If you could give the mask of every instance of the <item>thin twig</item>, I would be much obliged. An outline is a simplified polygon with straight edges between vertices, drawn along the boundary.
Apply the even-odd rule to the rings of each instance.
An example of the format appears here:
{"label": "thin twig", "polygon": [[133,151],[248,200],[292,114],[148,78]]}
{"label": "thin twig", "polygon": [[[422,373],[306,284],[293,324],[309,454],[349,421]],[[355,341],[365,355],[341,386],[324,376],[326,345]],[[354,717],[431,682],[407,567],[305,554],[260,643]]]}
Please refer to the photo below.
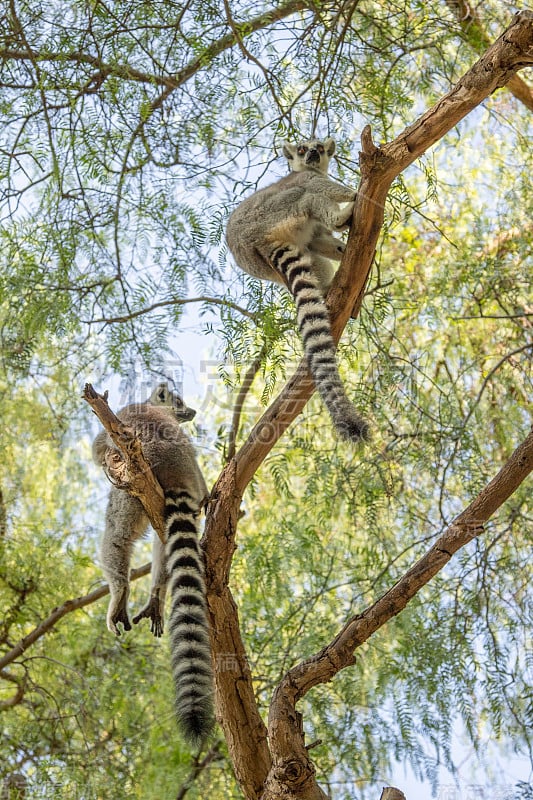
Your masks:
{"label": "thin twig", "polygon": [[252,385],[254,379],[261,366],[263,360],[266,354],[267,347],[264,345],[259,354],[253,361],[246,373],[238,393],[235,403],[233,411],[231,427],[228,434],[227,456],[225,460],[229,461],[235,456],[236,448],[236,440],[239,428],[241,414],[246,397]]}
{"label": "thin twig", "polygon": [[175,800],[183,800],[189,790],[193,785],[203,770],[220,757],[220,750],[223,742],[219,739],[209,750],[203,758],[199,761],[199,756],[193,759],[191,772],[182,785],[176,796]]}
{"label": "thin twig", "polygon": [[257,315],[240,306],[232,301],[214,297],[206,296],[200,296],[191,298],[174,298],[171,300],[162,301],[158,302],[139,310],[133,311],[127,315],[91,320],[82,320],[86,324],[100,324],[123,323],[128,322],[135,318],[146,314],[158,308],[169,306],[203,302],[227,307],[236,311],[247,317],[257,323]]}

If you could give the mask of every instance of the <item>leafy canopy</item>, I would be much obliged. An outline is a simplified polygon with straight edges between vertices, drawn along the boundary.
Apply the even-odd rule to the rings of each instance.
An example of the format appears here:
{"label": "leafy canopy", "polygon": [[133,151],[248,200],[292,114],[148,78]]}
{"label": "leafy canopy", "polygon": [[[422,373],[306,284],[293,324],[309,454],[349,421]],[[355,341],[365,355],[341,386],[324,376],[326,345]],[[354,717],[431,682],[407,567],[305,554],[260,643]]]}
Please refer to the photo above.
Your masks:
{"label": "leafy canopy", "polygon": [[[283,139],[312,131],[338,139],[338,177],[357,185],[359,133],[370,122],[376,142],[389,140],[441,96],[475,59],[475,44],[444,2],[241,3],[195,2],[39,2],[9,3],[2,26],[0,165],[0,411],[5,428],[0,447],[2,652],[7,652],[56,606],[98,585],[97,540],[103,521],[106,486],[89,466],[89,439],[94,430],[79,397],[83,380],[117,373],[127,379],[135,365],[158,377],[179,344],[183,310],[194,297],[194,326],[209,333],[222,376],[213,392],[236,391],[250,363],[259,358],[262,366],[243,413],[240,441],[301,355],[292,302],[283,291],[238,275],[228,260],[222,236],[227,213],[240,198],[285,169],[275,159]],[[375,438],[363,456],[334,441],[326,413],[316,397],[256,475],[245,504],[232,580],[262,711],[266,713],[273,686],[287,668],[324,645],[346,618],[391,585],[490,477],[528,430],[531,369],[532,124],[530,111],[502,89],[397,180],[387,203],[386,222],[360,321],[348,324],[338,354],[350,395],[371,421]],[[457,718],[479,753],[490,738],[524,753],[531,747],[531,692],[526,663],[531,507],[523,486],[488,526],[486,534],[451,563],[406,610],[367,644],[357,665],[307,697],[302,709],[309,741],[324,740],[313,752],[320,781],[339,797],[376,796],[375,785],[397,760],[435,784],[440,762],[453,769],[450,741]],[[175,735],[167,651],[140,628],[116,643],[105,634],[104,600],[70,614],[2,672],[3,770],[24,772],[49,797],[162,797],[185,789],[190,797],[239,797],[223,747],[191,783],[194,764]],[[231,416],[225,407],[207,409],[201,424],[208,432],[206,472],[216,478]],[[487,1],[480,24],[490,40],[509,22],[511,6]]]}

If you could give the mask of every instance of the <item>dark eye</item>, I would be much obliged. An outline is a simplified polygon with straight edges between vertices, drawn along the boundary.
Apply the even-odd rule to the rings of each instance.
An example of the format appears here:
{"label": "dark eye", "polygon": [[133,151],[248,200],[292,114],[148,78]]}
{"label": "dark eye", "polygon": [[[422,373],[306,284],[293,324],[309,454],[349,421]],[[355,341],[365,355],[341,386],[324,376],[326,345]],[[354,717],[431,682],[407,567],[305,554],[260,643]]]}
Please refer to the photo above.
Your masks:
{"label": "dark eye", "polygon": [[325,148],[324,147],[322,144],[318,144],[317,147],[318,152],[322,154],[325,152]]}
{"label": "dark eye", "polygon": [[307,151],[307,147],[302,145],[298,147],[297,152],[299,156],[304,155]]}
{"label": "dark eye", "polygon": [[165,399],[165,392],[163,388],[159,393],[159,399],[163,402]]}

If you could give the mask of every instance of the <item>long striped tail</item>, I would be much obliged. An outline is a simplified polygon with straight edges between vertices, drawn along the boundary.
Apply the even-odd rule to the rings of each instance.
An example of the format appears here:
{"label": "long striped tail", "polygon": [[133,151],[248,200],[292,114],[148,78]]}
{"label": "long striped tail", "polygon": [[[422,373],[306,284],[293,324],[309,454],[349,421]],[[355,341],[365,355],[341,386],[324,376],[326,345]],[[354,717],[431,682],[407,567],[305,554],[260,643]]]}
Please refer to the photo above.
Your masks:
{"label": "long striped tail", "polygon": [[202,555],[199,547],[198,510],[193,499],[187,492],[165,491],[165,516],[167,540],[166,549],[166,564],[171,600],[170,618],[168,627],[170,640],[172,668],[176,694],[176,714],[179,727],[184,737],[193,745],[199,745],[212,730],[214,723],[213,698],[213,679],[209,633],[206,609],[206,595]]}
{"label": "long striped tail", "polygon": [[335,353],[336,347],[332,336],[329,315],[319,284],[314,274],[311,254],[303,252],[293,245],[277,245],[270,254],[270,260],[274,266],[284,277],[296,303],[298,325],[302,338],[307,362],[316,386],[331,416],[333,423],[341,438],[358,442],[369,438],[368,424],[357,412],[348,397],[338,371]]}

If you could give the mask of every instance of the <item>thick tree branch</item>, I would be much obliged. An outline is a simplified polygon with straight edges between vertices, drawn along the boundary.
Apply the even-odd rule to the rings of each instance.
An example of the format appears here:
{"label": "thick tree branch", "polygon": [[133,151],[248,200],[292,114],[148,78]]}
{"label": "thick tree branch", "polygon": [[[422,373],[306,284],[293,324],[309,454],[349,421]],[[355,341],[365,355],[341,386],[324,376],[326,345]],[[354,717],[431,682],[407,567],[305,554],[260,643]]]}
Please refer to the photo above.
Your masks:
{"label": "thick tree branch", "polygon": [[208,507],[205,532],[202,542],[206,559],[206,582],[208,593],[207,598],[211,624],[211,641],[215,666],[214,675],[217,703],[217,717],[223,729],[237,779],[247,799],[259,797],[271,762],[268,748],[266,727],[259,713],[253,689],[251,673],[240,631],[237,607],[228,585],[231,559],[235,546],[235,536],[241,498],[235,494],[235,459],[232,459],[222,473],[213,490]]}
{"label": "thick tree branch", "polygon": [[455,553],[484,531],[484,524],[514,492],[533,470],[533,430],[497,474],[431,547],[400,579],[395,585],[364,611],[350,619],[330,644],[289,671],[280,683],[273,696],[269,714],[268,733],[273,765],[262,800],[274,800],[281,773],[285,775],[284,782],[291,790],[294,798],[310,798],[314,796],[303,783],[292,787],[286,775],[301,773],[312,786],[314,782],[314,772],[305,745],[296,704],[313,686],[330,681],[340,670],[355,663],[354,650],[393,617],[400,613],[410,601],[450,560]]}
{"label": "thick tree branch", "polygon": [[[109,593],[109,588],[106,584],[85,595],[68,601],[57,607],[35,628],[9,651],[0,658],[0,671],[20,657],[28,648],[52,629],[58,621],[68,614],[78,609],[83,608],[95,602]],[[151,562],[132,570],[130,574],[130,582],[149,574],[151,569]]]}
{"label": "thick tree branch", "polygon": [[385,787],[382,792],[380,800],[406,800],[404,793],[397,789],[392,787]]}
{"label": "thick tree branch", "polygon": [[[232,670],[217,669],[215,679],[221,704],[222,724],[237,777],[247,798],[259,798],[268,774],[272,775],[265,727],[258,712],[239,627],[236,607],[228,585],[240,500],[252,476],[283,433],[301,411],[315,388],[303,361],[296,373],[255,426],[247,440],[224,470],[214,488],[205,530],[206,574],[215,660],[232,656]],[[383,222],[384,204],[393,179],[444,135],[497,88],[505,84],[516,71],[533,63],[533,13],[523,12],[515,16],[511,25],[476,63],[440,101],[391,143],[377,149],[372,142],[369,128],[362,132],[361,180],[355,204],[351,230],[344,258],[328,296],[334,336],[339,338],[353,309],[359,308]],[[302,798],[323,797],[315,782],[312,772],[303,776],[306,793],[296,795]],[[299,749],[298,759],[305,772],[310,762]]]}
{"label": "thick tree branch", "polygon": [[[360,155],[361,179],[355,204],[351,229],[344,257],[328,296],[334,336],[338,340],[366,283],[381,229],[386,198],[393,180],[437,141],[441,138],[496,89],[505,84],[513,72],[533,63],[533,12],[522,12],[517,14],[511,25],[476,63],[440,101],[390,143],[380,148],[373,146],[369,129],[362,133],[362,151]],[[314,386],[303,360],[296,373],[256,425],[237,456],[237,485],[239,491],[243,491],[261,463],[283,433],[301,411],[314,390]]]}
{"label": "thick tree branch", "polygon": [[122,423],[110,409],[107,400],[107,392],[103,395],[99,395],[90,384],[86,384],[83,397],[90,405],[123,457],[111,450],[106,456],[106,462],[110,478],[117,487],[126,490],[141,501],[152,526],[163,543],[165,542],[164,521],[164,494],[143,454],[141,442],[134,434],[133,430]]}
{"label": "thick tree branch", "polygon": [[[490,45],[490,38],[484,29],[476,7],[472,7],[466,0],[445,0],[446,4],[451,9],[459,23],[465,39],[477,53],[481,52]],[[533,90],[519,75],[513,75],[507,83],[505,87],[521,102],[530,110],[533,111]]]}

